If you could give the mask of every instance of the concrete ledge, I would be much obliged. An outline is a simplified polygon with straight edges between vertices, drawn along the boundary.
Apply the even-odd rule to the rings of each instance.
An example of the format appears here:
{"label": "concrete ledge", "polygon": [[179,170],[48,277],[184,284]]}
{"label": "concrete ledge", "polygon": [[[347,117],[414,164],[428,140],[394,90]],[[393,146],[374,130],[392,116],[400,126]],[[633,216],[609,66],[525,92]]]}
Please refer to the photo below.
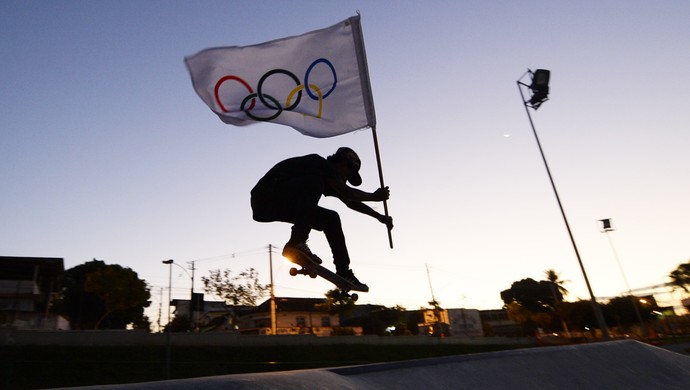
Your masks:
{"label": "concrete ledge", "polygon": [[524,349],[498,352],[329,369],[307,370],[258,374],[245,374],[181,380],[98,387],[108,389],[299,389],[313,388],[336,389],[443,389],[447,388],[520,389],[690,389],[690,357],[685,356],[635,341],[625,340],[581,345]]}

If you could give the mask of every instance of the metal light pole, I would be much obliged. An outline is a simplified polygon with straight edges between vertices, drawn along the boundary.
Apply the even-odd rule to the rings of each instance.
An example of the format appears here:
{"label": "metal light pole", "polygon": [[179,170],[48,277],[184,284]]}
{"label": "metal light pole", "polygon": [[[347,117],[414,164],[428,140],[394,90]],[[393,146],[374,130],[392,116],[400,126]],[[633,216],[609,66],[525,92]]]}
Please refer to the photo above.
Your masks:
{"label": "metal light pole", "polygon": [[[189,273],[184,267],[179,264],[172,262],[173,265],[177,266],[183,270],[191,280],[191,292],[189,306],[189,320],[193,322],[192,300],[193,302],[194,296],[194,278],[193,273],[195,268],[194,267],[194,261],[190,262],[192,265],[192,274]],[[168,260],[171,261],[173,260]]]}
{"label": "metal light pole", "polygon": [[161,262],[168,265],[169,265],[169,285],[168,292],[169,290],[168,299],[168,320],[166,326],[166,379],[170,379],[170,373],[171,351],[170,333],[171,301],[171,294],[172,272],[172,264],[174,263],[172,259],[167,260]]}
{"label": "metal light pole", "polygon": [[[550,71],[543,69],[538,69],[533,73],[530,69],[517,80],[517,85],[537,144],[559,207],[575,253],[578,261],[589,293],[591,298],[592,307],[604,340],[610,340],[609,332],[600,307],[596,300],[591,287],[568,221],[547,162],[529,110],[529,108],[536,110],[540,107],[542,103],[548,100],[549,88]],[[522,86],[528,88],[532,93],[529,100],[526,101]],[[520,81],[529,74],[532,79],[529,85]]]}
{"label": "metal light pole", "polygon": [[622,276],[625,283],[630,300],[635,312],[637,318],[640,324],[641,328],[642,335],[644,338],[645,328],[644,323],[642,318],[636,301],[636,297],[634,297],[626,276],[623,270],[620,260],[609,233],[610,232],[615,230],[612,226],[610,217],[609,219],[603,219],[598,221],[602,223],[602,233],[605,233],[607,237],[613,252],[615,258]]}
{"label": "metal light pole", "polygon": [[270,297],[271,331],[271,335],[276,335],[277,331],[276,310],[275,296],[274,289],[273,273],[272,256],[272,251],[273,247],[270,243],[268,247],[269,251],[269,258],[270,280]]}
{"label": "metal light pole", "polygon": [[[190,276],[191,277],[190,306],[189,312],[190,314],[190,321],[192,322],[193,330],[198,331],[196,318],[195,317],[193,307],[193,303],[195,298],[194,295],[194,277],[196,268],[195,267],[195,261],[191,261],[187,263],[191,265],[191,270],[192,272]],[[198,308],[197,306],[197,311],[202,311]]]}

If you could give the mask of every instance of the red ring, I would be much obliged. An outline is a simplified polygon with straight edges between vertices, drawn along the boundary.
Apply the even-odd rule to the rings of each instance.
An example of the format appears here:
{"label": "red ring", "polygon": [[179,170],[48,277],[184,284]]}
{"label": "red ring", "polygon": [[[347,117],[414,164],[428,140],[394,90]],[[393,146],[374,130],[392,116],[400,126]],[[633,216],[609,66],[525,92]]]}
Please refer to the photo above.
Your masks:
{"label": "red ring", "polygon": [[[226,113],[229,112],[224,106],[220,100],[219,95],[219,91],[220,87],[225,81],[230,80],[235,80],[241,83],[248,90],[250,94],[254,92],[252,89],[244,80],[239,77],[233,75],[229,75],[223,77],[216,82],[214,93],[216,102],[222,111]],[[256,102],[253,98],[251,104],[248,110],[252,110]]]}

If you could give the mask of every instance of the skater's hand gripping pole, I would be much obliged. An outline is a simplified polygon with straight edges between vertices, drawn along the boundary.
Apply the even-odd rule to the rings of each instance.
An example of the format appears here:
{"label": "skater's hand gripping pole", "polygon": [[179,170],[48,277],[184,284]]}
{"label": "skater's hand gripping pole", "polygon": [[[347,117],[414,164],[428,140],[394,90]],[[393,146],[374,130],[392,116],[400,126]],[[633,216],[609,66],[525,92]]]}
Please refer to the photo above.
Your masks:
{"label": "skater's hand gripping pole", "polygon": [[[377,135],[376,130],[376,126],[372,126],[372,132],[374,144],[376,158],[379,177],[380,183],[380,188],[385,188],[384,180],[382,171],[382,167],[379,149]],[[392,250],[393,248],[393,243],[391,230],[392,228],[392,223],[386,223],[388,234],[389,245]],[[388,209],[387,200],[383,200],[384,212],[386,219],[390,221],[391,220]]]}

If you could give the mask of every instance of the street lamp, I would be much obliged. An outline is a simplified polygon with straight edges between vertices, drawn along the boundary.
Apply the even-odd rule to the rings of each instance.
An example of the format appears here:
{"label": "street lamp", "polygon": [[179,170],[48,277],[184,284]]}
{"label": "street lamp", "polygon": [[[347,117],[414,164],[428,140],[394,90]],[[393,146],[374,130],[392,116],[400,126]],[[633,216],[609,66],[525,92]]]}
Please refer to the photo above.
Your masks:
{"label": "street lamp", "polygon": [[166,325],[166,379],[170,379],[170,373],[171,351],[170,334],[171,328],[170,324],[171,310],[171,294],[172,272],[172,264],[175,262],[171,259],[162,261],[163,264],[169,265],[169,283],[168,306],[168,321]]}
{"label": "street lamp", "polygon": [[192,265],[192,274],[189,273],[184,267],[179,264],[178,264],[171,260],[168,260],[172,262],[171,264],[176,266],[182,269],[187,275],[191,280],[191,290],[189,306],[189,319],[192,323],[193,321],[193,307],[192,307],[194,299],[194,261],[190,262]]}
{"label": "street lamp", "polygon": [[174,263],[172,259],[168,259],[170,260],[165,260],[161,262],[170,266],[169,269],[169,282],[168,293],[169,291],[168,298],[168,314],[167,318],[168,328],[169,330],[169,325],[171,317],[171,294],[172,272],[172,264]]}
{"label": "street lamp", "polygon": [[[517,85],[537,144],[553,190],[574,250],[586,283],[591,299],[592,307],[604,340],[608,340],[610,337],[601,309],[597,302],[592,290],[583,264],[562,204],[559,196],[542,147],[538,136],[530,113],[529,108],[536,110],[548,99],[549,90],[550,70],[538,69],[533,72],[528,69],[517,81]],[[529,100],[526,99],[522,88],[527,88],[530,92]],[[520,81],[529,75],[531,79],[530,85]]]}

